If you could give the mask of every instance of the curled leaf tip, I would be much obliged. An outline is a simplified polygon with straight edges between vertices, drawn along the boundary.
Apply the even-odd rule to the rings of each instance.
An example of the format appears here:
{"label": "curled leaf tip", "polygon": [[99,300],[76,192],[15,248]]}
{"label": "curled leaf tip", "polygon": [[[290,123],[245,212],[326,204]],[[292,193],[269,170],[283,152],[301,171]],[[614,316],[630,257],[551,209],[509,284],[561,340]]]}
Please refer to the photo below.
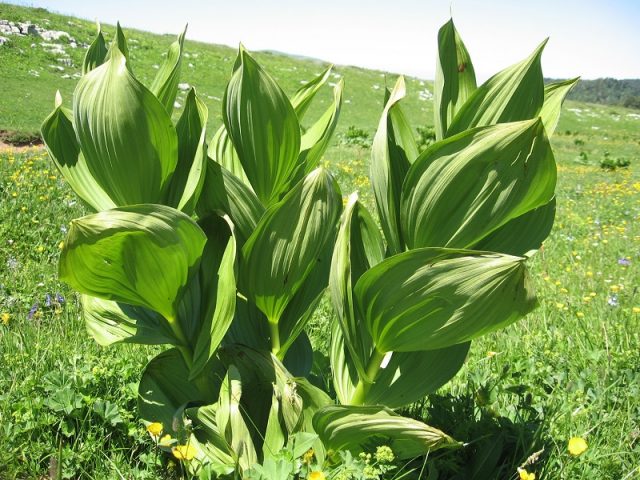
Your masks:
{"label": "curled leaf tip", "polygon": [[61,94],[59,90],[57,90],[55,96],[54,104],[56,109],[62,105],[62,98]]}

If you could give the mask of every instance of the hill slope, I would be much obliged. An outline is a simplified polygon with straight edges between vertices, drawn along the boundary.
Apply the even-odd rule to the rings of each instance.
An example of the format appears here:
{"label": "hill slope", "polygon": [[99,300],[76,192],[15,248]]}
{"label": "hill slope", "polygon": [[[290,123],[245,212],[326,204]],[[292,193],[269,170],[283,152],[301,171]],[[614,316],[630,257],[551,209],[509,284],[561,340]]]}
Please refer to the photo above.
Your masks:
{"label": "hill slope", "polygon": [[[0,3],[0,19],[15,22],[28,22],[47,30],[68,32],[72,40],[65,36],[56,41],[48,41],[35,36],[6,35],[8,41],[0,47],[0,128],[24,131],[38,130],[41,122],[52,109],[55,92],[59,89],[68,105],[80,73],[86,46],[94,38],[96,27],[92,22],[49,12],[43,9],[35,9]],[[235,49],[223,46],[190,41],[187,34],[181,81],[195,86],[209,108],[211,128],[221,123],[221,100],[236,54]],[[345,77],[345,98],[339,130],[345,131],[349,125],[356,125],[370,132],[375,130],[382,105],[385,80],[391,87],[397,75],[345,66],[336,66],[333,82],[341,76]],[[128,29],[123,25],[129,43],[132,65],[136,75],[144,84],[149,85],[170,44],[176,39],[174,35],[161,35]],[[273,52],[256,52],[255,57],[280,83],[285,91],[291,94],[304,82],[320,72],[328,64],[311,59],[296,58]],[[432,122],[431,84],[407,77],[408,101],[407,114],[415,126]],[[320,97],[315,109],[326,108],[330,99],[330,90],[325,88],[324,97]],[[107,42],[111,39],[115,30],[113,26],[102,25]],[[178,99],[178,104],[185,95],[184,91]]]}

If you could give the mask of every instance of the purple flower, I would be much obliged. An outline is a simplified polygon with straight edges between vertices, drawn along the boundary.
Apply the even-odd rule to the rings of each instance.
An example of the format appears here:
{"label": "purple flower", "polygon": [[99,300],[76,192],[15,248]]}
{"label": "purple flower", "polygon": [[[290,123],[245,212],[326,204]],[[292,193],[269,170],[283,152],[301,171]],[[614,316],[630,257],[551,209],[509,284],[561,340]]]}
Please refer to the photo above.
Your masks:
{"label": "purple flower", "polygon": [[58,293],[56,293],[56,301],[61,305],[65,303],[65,299],[63,295]]}
{"label": "purple flower", "polygon": [[36,302],[31,308],[28,314],[28,319],[32,319],[39,307],[39,303]]}
{"label": "purple flower", "polygon": [[51,307],[52,301],[51,295],[48,292],[45,297],[45,307]]}
{"label": "purple flower", "polygon": [[627,266],[631,265],[631,261],[629,259],[625,258],[619,258],[618,260],[618,264],[623,266]]}

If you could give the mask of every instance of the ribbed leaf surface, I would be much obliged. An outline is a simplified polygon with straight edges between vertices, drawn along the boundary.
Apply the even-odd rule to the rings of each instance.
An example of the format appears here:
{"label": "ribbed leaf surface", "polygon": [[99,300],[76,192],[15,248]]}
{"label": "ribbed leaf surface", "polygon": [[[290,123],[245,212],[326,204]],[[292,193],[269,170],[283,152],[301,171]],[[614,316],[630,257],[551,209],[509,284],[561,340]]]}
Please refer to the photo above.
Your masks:
{"label": "ribbed leaf surface", "polygon": [[378,350],[382,352],[406,352],[432,350],[466,342],[484,334],[509,325],[531,311],[536,306],[536,298],[528,280],[523,258],[504,255],[435,248],[424,248],[413,250],[391,257],[372,268],[361,277],[355,288],[356,301]]}

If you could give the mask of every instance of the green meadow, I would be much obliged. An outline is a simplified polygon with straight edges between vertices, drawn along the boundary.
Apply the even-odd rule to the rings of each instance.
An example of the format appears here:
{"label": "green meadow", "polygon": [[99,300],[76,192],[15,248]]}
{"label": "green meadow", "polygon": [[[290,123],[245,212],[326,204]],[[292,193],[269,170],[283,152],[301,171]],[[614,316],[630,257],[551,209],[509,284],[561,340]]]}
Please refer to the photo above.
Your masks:
{"label": "green meadow", "polygon": [[[558,206],[555,227],[532,263],[531,279],[537,290],[540,305],[522,321],[473,342],[465,365],[455,378],[436,393],[403,412],[445,431],[466,445],[459,450],[441,450],[412,464],[415,479],[520,479],[519,467],[541,479],[633,479],[640,475],[640,151],[640,115],[637,110],[567,101],[553,141],[558,167]],[[77,295],[57,279],[57,262],[70,220],[88,212],[66,184],[42,147],[19,149],[5,147],[0,150],[0,470],[0,479],[63,478],[112,479],[181,478],[178,465],[160,454],[136,414],[137,385],[143,366],[160,351],[154,347],[129,346],[99,347],[85,331]],[[34,133],[53,106],[56,89],[69,107],[85,48],[96,31],[92,22],[0,3],[0,20],[25,21],[70,33],[79,46],[64,45],[70,60],[63,64],[33,37],[14,37],[0,48],[0,130]],[[344,195],[357,190],[371,212],[375,211],[368,178],[370,143],[382,109],[384,88],[393,84],[397,75],[336,65],[334,80],[345,79],[345,101],[336,135],[323,161],[338,180]],[[209,138],[221,122],[221,101],[236,52],[231,48],[186,41],[181,82],[195,86],[210,110]],[[257,51],[256,58],[290,94],[326,67],[326,63]],[[137,75],[144,82],[149,82],[174,36],[126,30]],[[414,128],[433,125],[432,82],[409,78],[403,107]],[[327,298],[311,320],[310,335],[315,347],[328,351],[327,321],[334,314]],[[577,456],[567,448],[572,436],[586,440],[588,449]],[[317,114],[331,101],[329,88],[315,105]],[[104,25],[105,36],[110,40],[115,27]],[[180,92],[176,103],[183,104],[186,92]]]}

